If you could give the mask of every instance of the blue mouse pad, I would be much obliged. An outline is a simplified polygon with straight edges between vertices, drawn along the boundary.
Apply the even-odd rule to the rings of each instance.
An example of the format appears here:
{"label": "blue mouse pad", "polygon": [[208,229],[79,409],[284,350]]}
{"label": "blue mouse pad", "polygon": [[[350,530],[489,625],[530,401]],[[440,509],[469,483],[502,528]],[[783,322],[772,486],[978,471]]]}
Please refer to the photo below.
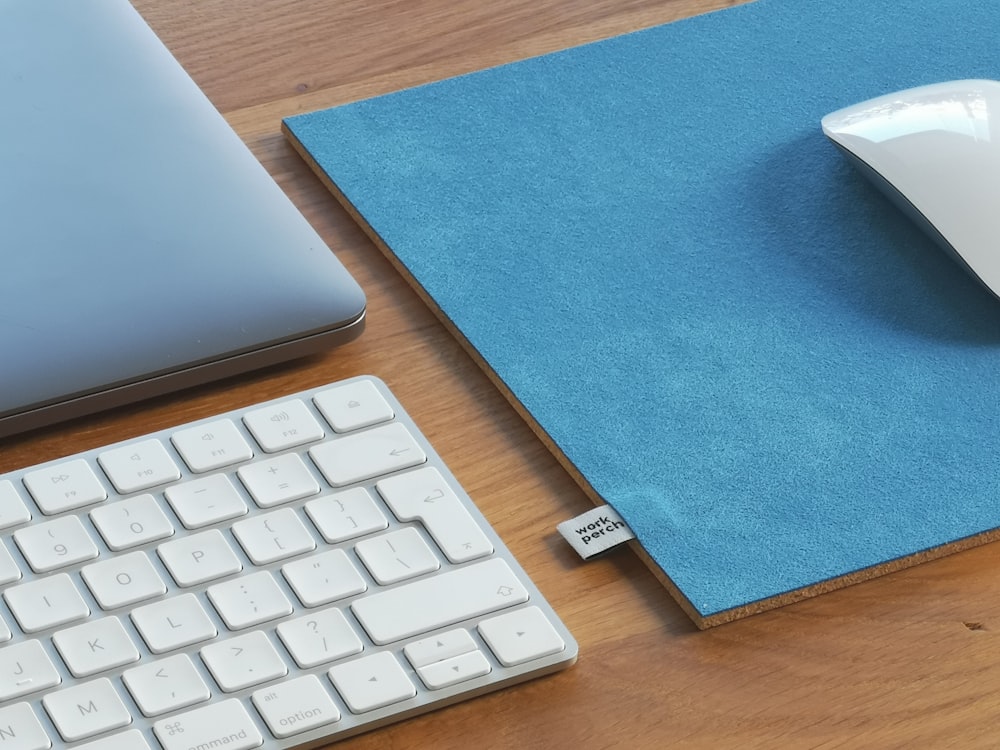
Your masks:
{"label": "blue mouse pad", "polygon": [[985,541],[1000,527],[1000,305],[858,174],[820,131],[820,118],[830,111],[889,91],[957,78],[1000,78],[1000,4],[962,0],[760,0],[746,5],[346,106],[290,118],[285,131],[330,186],[455,328],[587,488],[615,507],[631,525],[654,568],[699,626],[712,625]]}

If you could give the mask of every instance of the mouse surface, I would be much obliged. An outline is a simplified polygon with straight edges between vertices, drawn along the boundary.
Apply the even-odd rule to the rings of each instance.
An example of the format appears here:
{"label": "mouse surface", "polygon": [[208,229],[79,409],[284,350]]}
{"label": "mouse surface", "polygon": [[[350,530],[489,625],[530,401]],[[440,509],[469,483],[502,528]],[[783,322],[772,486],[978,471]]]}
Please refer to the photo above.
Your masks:
{"label": "mouse surface", "polygon": [[1000,82],[984,80],[961,80],[918,87],[882,96],[835,111],[822,119],[823,131],[881,191],[912,218],[993,294],[1000,298]]}

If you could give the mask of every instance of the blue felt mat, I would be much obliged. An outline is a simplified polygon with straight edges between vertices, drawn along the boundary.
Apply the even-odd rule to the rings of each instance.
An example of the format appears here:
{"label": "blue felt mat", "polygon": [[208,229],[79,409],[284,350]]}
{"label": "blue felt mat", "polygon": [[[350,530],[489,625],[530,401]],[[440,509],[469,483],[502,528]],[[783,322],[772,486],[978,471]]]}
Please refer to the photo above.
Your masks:
{"label": "blue felt mat", "polygon": [[590,485],[623,514],[694,618],[707,625],[867,574],[903,558],[916,561],[1000,527],[1000,306],[853,170],[820,132],[821,116],[845,105],[908,86],[959,78],[1000,78],[1000,3],[963,0],[760,0],[749,5],[286,121],[286,129],[463,334]]}

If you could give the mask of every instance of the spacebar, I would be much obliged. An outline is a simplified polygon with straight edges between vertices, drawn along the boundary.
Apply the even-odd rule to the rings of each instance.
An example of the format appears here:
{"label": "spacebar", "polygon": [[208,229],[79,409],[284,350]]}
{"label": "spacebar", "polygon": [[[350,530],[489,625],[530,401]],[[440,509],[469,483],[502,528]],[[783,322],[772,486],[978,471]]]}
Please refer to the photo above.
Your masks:
{"label": "spacebar", "polygon": [[527,591],[504,560],[495,558],[490,560],[471,565],[364,597],[351,605],[355,615],[376,644],[385,644],[524,602],[528,600]]}

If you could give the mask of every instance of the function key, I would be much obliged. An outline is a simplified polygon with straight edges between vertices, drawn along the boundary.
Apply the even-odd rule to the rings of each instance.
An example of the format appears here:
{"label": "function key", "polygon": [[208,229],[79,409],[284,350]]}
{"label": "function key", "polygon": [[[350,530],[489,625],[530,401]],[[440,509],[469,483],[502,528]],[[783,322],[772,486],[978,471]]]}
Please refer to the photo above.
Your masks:
{"label": "function key", "polygon": [[124,495],[179,479],[180,471],[160,441],[155,438],[105,451],[98,456],[98,461],[118,491]]}
{"label": "function key", "polygon": [[301,400],[296,399],[266,406],[246,413],[242,419],[264,451],[271,453],[318,440],[324,437],[324,430],[316,419]]}
{"label": "function key", "polygon": [[55,514],[68,510],[104,501],[107,497],[106,491],[87,462],[82,459],[77,459],[28,473],[24,478],[24,484],[42,512],[47,515]]}
{"label": "function key", "polygon": [[31,519],[31,514],[12,483],[9,480],[0,481],[0,530],[23,524]]}
{"label": "function key", "polygon": [[360,380],[329,389],[315,395],[314,402],[336,432],[345,432],[392,420],[394,416],[393,410],[371,380]]}
{"label": "function key", "polygon": [[191,471],[195,473],[200,473],[217,469],[245,461],[253,457],[253,451],[231,420],[219,420],[214,422],[178,431],[172,435],[171,441]]}

